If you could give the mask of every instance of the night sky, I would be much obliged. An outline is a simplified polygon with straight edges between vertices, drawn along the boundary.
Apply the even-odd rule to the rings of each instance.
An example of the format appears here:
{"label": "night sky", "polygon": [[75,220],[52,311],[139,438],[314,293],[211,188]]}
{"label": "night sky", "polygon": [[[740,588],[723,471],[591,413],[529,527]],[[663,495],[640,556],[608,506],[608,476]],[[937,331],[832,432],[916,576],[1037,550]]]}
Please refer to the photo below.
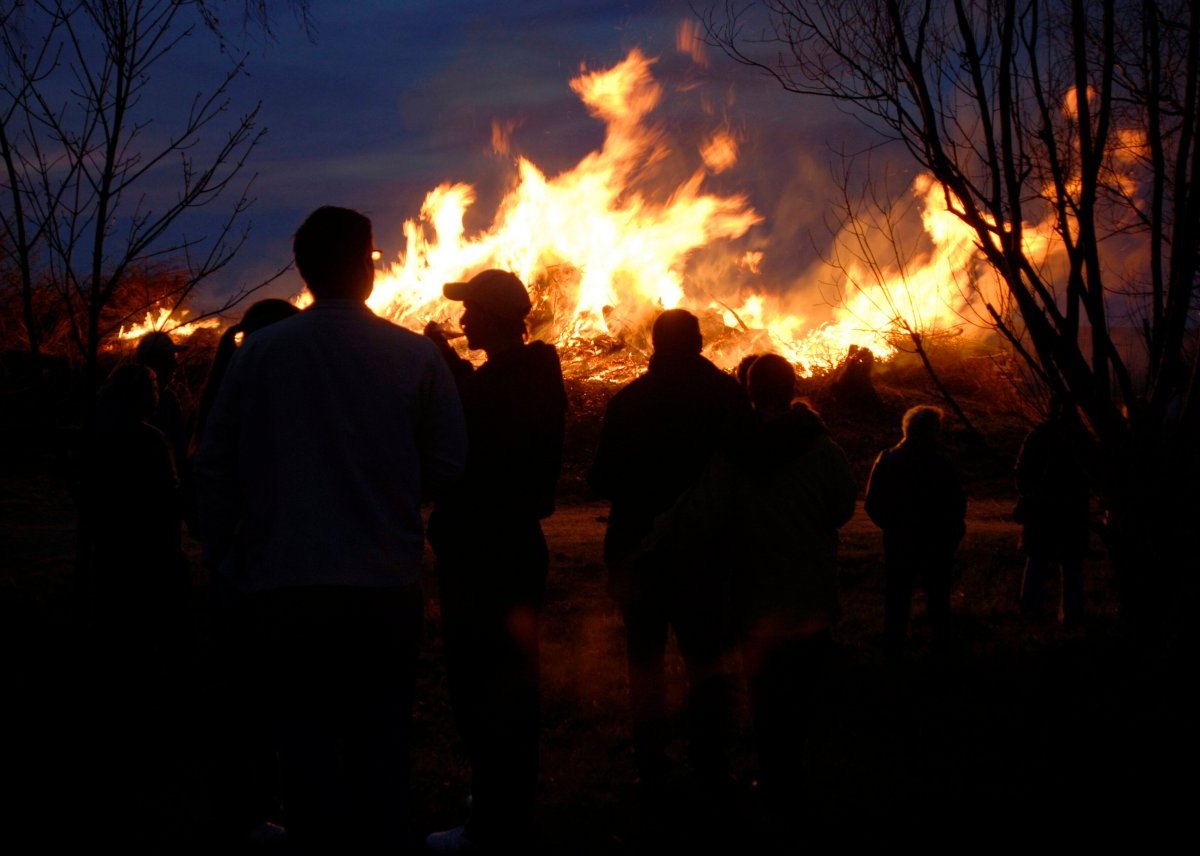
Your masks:
{"label": "night sky", "polygon": [[[225,26],[231,53],[239,47],[249,51],[248,75],[234,85],[233,109],[245,109],[262,100],[261,124],[268,132],[246,168],[255,175],[252,235],[234,263],[208,284],[199,302],[258,281],[288,262],[290,234],[310,211],[321,204],[339,204],[365,211],[375,222],[376,241],[388,261],[402,249],[401,223],[418,215],[424,194],[444,180],[475,184],[479,199],[467,220],[468,233],[490,223],[496,203],[514,179],[515,154],[526,155],[549,176],[570,166],[602,143],[604,125],[589,115],[567,84],[582,68],[612,67],[636,47],[657,60],[653,71],[665,94],[653,117],[677,143],[682,175],[696,166],[701,135],[723,125],[741,139],[742,155],[736,168],[708,180],[707,190],[747,194],[765,221],[742,239],[747,248],[765,249],[764,281],[785,290],[815,263],[820,245],[830,240],[825,224],[834,191],[829,172],[839,150],[862,145],[862,127],[828,103],[787,94],[761,74],[739,66],[710,47],[690,56],[677,47],[680,24],[697,20],[686,0],[633,3],[557,0],[504,4],[484,2],[318,2],[311,4],[315,32],[308,34],[286,7],[276,10],[270,39],[259,31]],[[207,86],[228,62],[208,32],[197,32],[172,58],[163,78],[157,122],[167,123],[183,92]],[[510,155],[497,154],[492,148],[493,122],[512,128]],[[292,271],[267,292],[286,296],[300,291],[299,277]]]}

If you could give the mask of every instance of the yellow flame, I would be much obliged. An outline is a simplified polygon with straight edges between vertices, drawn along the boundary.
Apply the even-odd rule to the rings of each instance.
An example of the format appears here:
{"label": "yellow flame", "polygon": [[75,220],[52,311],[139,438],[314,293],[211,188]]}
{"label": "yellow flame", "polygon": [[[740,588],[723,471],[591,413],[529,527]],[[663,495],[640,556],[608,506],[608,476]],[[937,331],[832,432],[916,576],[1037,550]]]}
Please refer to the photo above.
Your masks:
{"label": "yellow flame", "polygon": [[[398,260],[379,273],[369,306],[398,323],[418,329],[429,320],[449,320],[461,310],[441,297],[441,286],[492,266],[512,270],[553,305],[555,318],[547,335],[562,344],[584,337],[619,334],[618,327],[657,309],[679,306],[685,299],[683,271],[690,254],[712,242],[739,237],[761,219],[743,196],[719,196],[702,190],[706,172],[700,168],[663,201],[653,200],[634,186],[641,170],[667,152],[662,132],[644,121],[659,102],[662,90],[649,72],[653,61],[636,50],[611,69],[581,72],[570,84],[592,114],[608,125],[602,149],[589,153],[573,169],[549,178],[527,158],[517,159],[517,187],[503,199],[489,229],[468,238],[462,222],[476,195],[470,184],[442,184],[427,195],[418,219],[404,222],[405,248]],[[557,269],[571,271],[571,275],[549,275]]]}
{"label": "yellow flame", "polygon": [[[157,311],[147,311],[142,323],[134,324],[127,328],[123,324],[118,331],[116,339],[126,341],[139,339],[149,332],[165,329],[173,316],[180,321],[190,314],[189,310],[183,308],[159,307]],[[200,328],[215,328],[221,326],[221,320],[217,317],[212,316],[191,322],[179,323],[168,330],[174,337],[187,338]]]}
{"label": "yellow flame", "polygon": [[[728,132],[717,132],[701,145],[703,164],[666,194],[650,194],[644,187],[647,168],[677,150],[648,119],[663,95],[650,70],[654,61],[635,49],[614,68],[582,71],[570,84],[592,115],[606,124],[604,143],[562,174],[549,176],[525,157],[516,158],[516,186],[500,203],[489,228],[467,236],[463,220],[476,199],[474,188],[466,183],[445,183],[428,192],[418,217],[403,223],[404,250],[379,272],[369,304],[374,311],[414,330],[430,321],[454,323],[462,307],[442,298],[442,286],[490,267],[512,270],[529,286],[535,305],[530,319],[534,334],[560,345],[566,374],[609,381],[626,380],[644,364],[649,320],[661,309],[685,306],[705,316],[707,353],[719,364],[731,368],[743,355],[771,350],[786,356],[805,374],[836,367],[852,345],[869,348],[882,359],[893,354],[906,332],[961,331],[972,304],[996,287],[995,275],[981,261],[975,233],[947,205],[956,204],[930,176],[920,175],[911,187],[919,202],[923,235],[918,254],[890,266],[849,265],[836,284],[844,299],[834,307],[815,299],[816,282],[803,282],[783,291],[760,280],[765,251],[729,248],[726,266],[703,282],[684,280],[688,261],[697,250],[739,238],[762,219],[742,195],[722,196],[704,190],[706,177],[736,165],[737,142]],[[1047,258],[1056,244],[1052,222],[1025,227],[1026,248]],[[493,148],[506,153],[512,126],[493,125]],[[312,301],[307,291],[292,300],[301,309]],[[1068,93],[1063,109],[1074,110],[1073,94]]]}

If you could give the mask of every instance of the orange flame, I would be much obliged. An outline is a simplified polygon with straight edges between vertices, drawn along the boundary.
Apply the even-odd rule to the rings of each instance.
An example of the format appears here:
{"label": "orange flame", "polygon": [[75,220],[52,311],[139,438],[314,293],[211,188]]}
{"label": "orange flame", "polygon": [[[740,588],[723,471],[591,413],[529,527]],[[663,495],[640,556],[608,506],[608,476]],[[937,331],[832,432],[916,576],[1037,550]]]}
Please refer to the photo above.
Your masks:
{"label": "orange flame", "polygon": [[[444,183],[427,194],[418,217],[403,223],[405,249],[378,274],[369,304],[375,312],[411,329],[420,329],[429,321],[453,323],[462,307],[442,298],[442,286],[490,267],[512,270],[529,286],[534,299],[531,332],[561,346],[568,375],[625,381],[645,359],[647,323],[661,309],[685,305],[705,317],[708,355],[728,368],[747,353],[771,350],[785,355],[806,375],[838,365],[851,345],[869,347],[878,357],[889,357],[905,331],[962,331],[973,303],[995,286],[994,276],[980,260],[975,232],[949,209],[945,192],[928,176],[919,176],[912,187],[920,205],[924,250],[890,267],[852,264],[837,274],[842,300],[834,307],[813,301],[817,283],[802,282],[780,293],[758,280],[765,251],[729,248],[715,294],[684,276],[693,254],[740,238],[762,220],[743,195],[723,196],[704,190],[706,177],[737,165],[738,143],[726,130],[715,130],[701,147],[702,164],[662,199],[644,191],[648,169],[678,151],[648,119],[663,95],[651,72],[654,61],[635,49],[614,68],[582,72],[569,83],[593,116],[606,124],[604,144],[569,170],[549,178],[532,161],[518,156],[516,186],[500,203],[490,226],[478,235],[467,236],[463,219],[477,198],[471,184]],[[1027,229],[1026,242],[1047,257],[1055,243],[1049,222]],[[507,152],[512,126],[494,125],[493,147]],[[301,308],[312,300],[306,293],[293,300]]]}
{"label": "orange flame", "polygon": [[[180,320],[187,317],[189,313],[185,308],[159,307],[157,312],[147,311],[144,320],[141,324],[134,324],[127,328],[123,324],[118,331],[117,339],[123,341],[137,340],[146,334],[153,331],[167,329],[167,324],[173,316]],[[211,316],[191,322],[180,323],[168,329],[172,335],[185,338],[202,328],[218,328],[222,322],[218,317]]]}
{"label": "orange flame", "polygon": [[[662,132],[644,121],[661,99],[661,88],[649,73],[653,62],[636,50],[612,69],[583,72],[569,84],[593,114],[607,125],[603,147],[585,156],[573,169],[551,178],[524,157],[517,159],[518,186],[502,201],[491,227],[478,236],[466,237],[462,220],[476,197],[470,184],[443,184],[427,194],[419,219],[404,222],[405,249],[398,260],[378,275],[370,307],[404,326],[419,328],[428,320],[443,320],[459,310],[441,297],[441,286],[492,266],[512,270],[553,306],[553,317],[542,334],[562,344],[617,332],[614,328],[633,323],[650,313],[680,305],[685,300],[684,267],[691,253],[718,240],[738,238],[761,219],[743,196],[720,196],[702,191],[706,171],[701,167],[660,203],[635,187],[644,167],[662,159],[669,151]],[[726,158],[731,165],[737,153],[731,149]]]}

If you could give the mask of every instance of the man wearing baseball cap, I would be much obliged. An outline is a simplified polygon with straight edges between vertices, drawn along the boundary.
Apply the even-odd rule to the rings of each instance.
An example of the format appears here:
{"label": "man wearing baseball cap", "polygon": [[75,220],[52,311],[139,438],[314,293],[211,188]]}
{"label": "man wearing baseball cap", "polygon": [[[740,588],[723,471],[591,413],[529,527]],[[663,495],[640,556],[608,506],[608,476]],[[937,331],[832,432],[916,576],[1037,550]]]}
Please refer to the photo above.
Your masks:
{"label": "man wearing baseball cap", "polygon": [[539,703],[538,627],[549,558],[540,520],[553,512],[556,486],[561,466],[566,397],[556,348],[542,341],[526,341],[526,317],[533,306],[521,280],[510,272],[493,269],[444,287],[445,297],[465,304],[460,324],[470,350],[484,350],[488,360],[477,369],[455,353],[436,324],[428,325],[425,333],[438,344],[458,383],[468,425],[469,451],[465,477],[456,490],[439,500],[429,522],[429,540],[436,554],[451,700],[473,766],[471,814],[465,825],[428,836],[427,845],[436,852],[507,851],[524,847],[531,829],[537,770]]}

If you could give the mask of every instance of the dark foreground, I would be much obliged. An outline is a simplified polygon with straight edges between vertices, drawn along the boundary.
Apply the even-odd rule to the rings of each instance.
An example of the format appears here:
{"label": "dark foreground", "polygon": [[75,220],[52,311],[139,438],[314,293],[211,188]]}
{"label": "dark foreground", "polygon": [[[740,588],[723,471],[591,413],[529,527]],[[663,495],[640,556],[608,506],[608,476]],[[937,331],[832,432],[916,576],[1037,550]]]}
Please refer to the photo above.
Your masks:
{"label": "dark foreground", "polygon": [[[999,846],[1157,846],[1191,830],[1197,819],[1194,665],[1135,653],[1125,642],[1108,571],[1095,548],[1089,564],[1087,622],[1073,634],[1020,616],[1014,602],[1020,567],[1009,497],[973,501],[955,597],[957,652],[948,663],[931,659],[921,605],[916,604],[911,653],[892,661],[881,652],[882,570],[877,532],[860,512],[843,532],[844,618],[837,631],[837,660],[818,720],[804,777],[808,797],[782,825],[769,824],[755,797],[752,748],[744,723],[735,740],[736,778],[724,806],[700,799],[689,783],[680,742],[677,786],[650,810],[637,800],[625,713],[624,650],[620,623],[605,594],[600,552],[605,506],[581,502],[563,507],[546,525],[552,553],[550,596],[543,627],[544,717],[538,839],[529,850],[551,853],[681,852],[692,847],[738,853],[822,847],[931,847],[976,850]],[[22,845],[10,854],[114,843],[124,851],[193,852],[203,849],[210,799],[207,782],[213,718],[206,581],[197,569],[194,581],[195,655],[181,666],[180,694],[113,730],[103,723],[115,700],[89,673],[88,645],[71,598],[72,517],[69,496],[47,476],[6,476],[0,518],[0,619],[5,665],[7,820],[0,837]],[[416,710],[415,802],[422,833],[459,823],[468,789],[466,763],[451,720],[440,658],[435,590],[430,580]],[[681,666],[673,661],[675,709],[683,696]]]}

